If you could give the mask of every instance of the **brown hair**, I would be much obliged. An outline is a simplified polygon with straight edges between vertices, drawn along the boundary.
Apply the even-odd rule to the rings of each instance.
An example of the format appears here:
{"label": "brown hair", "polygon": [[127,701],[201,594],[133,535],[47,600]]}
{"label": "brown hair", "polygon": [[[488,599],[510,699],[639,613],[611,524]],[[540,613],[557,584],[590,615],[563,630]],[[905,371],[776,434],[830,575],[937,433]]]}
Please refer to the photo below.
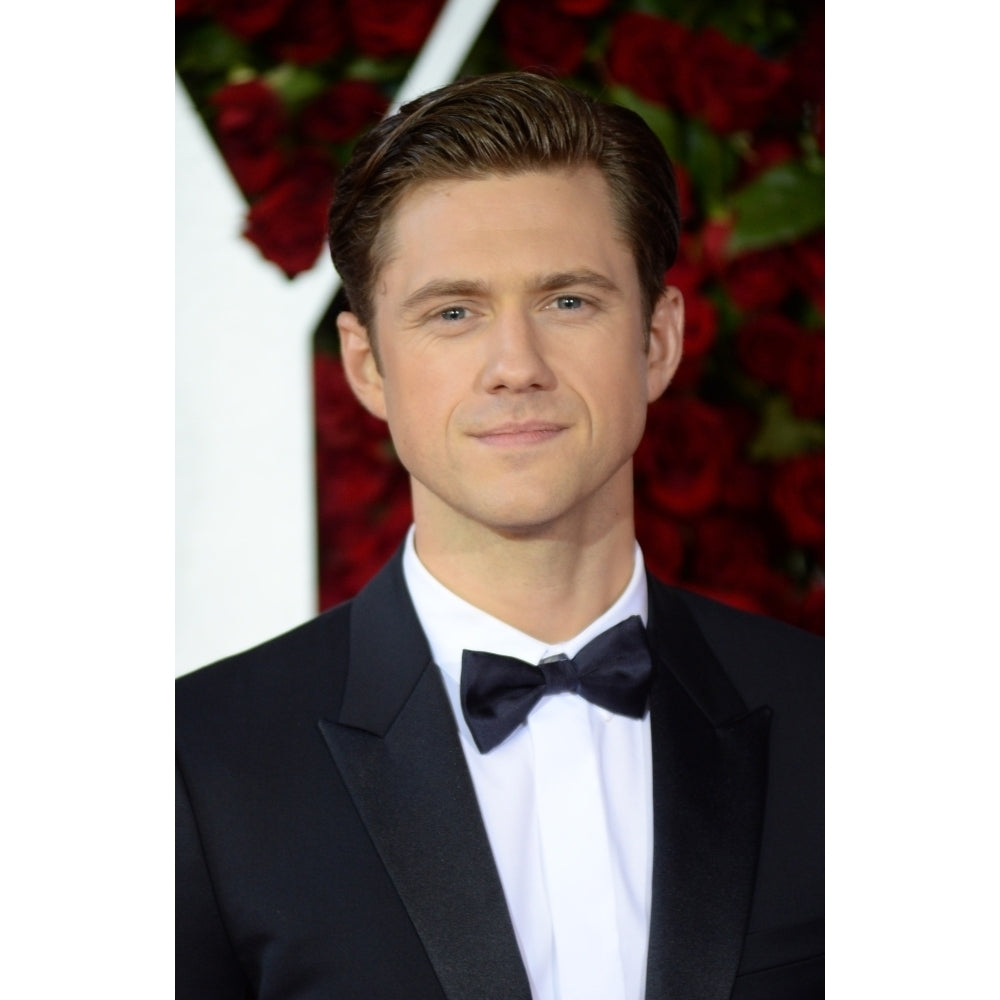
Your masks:
{"label": "brown hair", "polygon": [[676,257],[680,224],[675,179],[670,160],[656,136],[637,114],[619,106],[602,103],[547,77],[525,72],[511,72],[463,80],[422,96],[385,119],[362,138],[340,176],[329,216],[329,240],[332,259],[343,281],[346,298],[359,321],[374,336],[373,287],[387,254],[388,221],[405,192],[424,181],[514,174],[535,170],[596,165],[608,184],[620,230],[632,250],[638,272],[647,327],[666,274]]}

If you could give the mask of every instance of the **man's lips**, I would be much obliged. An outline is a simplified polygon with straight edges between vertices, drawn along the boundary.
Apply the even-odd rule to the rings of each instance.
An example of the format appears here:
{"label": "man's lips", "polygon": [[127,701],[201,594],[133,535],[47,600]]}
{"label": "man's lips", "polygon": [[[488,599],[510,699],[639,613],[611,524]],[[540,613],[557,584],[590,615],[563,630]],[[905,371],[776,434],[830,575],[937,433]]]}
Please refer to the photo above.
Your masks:
{"label": "man's lips", "polygon": [[474,432],[472,436],[487,444],[498,446],[520,446],[541,443],[550,439],[566,429],[566,425],[547,421],[528,421],[524,422],[509,422]]}

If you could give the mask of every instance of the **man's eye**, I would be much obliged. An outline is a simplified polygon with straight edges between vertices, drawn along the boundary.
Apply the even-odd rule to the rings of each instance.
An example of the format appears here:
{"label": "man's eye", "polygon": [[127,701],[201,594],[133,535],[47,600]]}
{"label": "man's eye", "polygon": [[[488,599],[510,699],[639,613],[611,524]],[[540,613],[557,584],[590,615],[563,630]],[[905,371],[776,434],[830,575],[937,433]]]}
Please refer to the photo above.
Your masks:
{"label": "man's eye", "polygon": [[566,295],[558,297],[555,301],[556,308],[560,310],[576,310],[582,308],[584,304],[584,300],[577,296]]}
{"label": "man's eye", "polygon": [[448,322],[455,322],[465,319],[467,315],[467,310],[462,307],[453,307],[444,310],[439,314],[440,318]]}

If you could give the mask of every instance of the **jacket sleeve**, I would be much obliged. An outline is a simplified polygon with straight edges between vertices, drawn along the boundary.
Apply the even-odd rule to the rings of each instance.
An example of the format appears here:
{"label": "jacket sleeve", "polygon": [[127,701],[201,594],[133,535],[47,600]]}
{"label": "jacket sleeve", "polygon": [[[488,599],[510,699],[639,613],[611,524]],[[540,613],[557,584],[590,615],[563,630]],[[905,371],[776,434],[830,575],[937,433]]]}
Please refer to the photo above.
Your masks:
{"label": "jacket sleeve", "polygon": [[179,1000],[252,1000],[253,995],[223,923],[206,863],[197,826],[183,777],[178,769],[176,777],[176,820],[175,997]]}

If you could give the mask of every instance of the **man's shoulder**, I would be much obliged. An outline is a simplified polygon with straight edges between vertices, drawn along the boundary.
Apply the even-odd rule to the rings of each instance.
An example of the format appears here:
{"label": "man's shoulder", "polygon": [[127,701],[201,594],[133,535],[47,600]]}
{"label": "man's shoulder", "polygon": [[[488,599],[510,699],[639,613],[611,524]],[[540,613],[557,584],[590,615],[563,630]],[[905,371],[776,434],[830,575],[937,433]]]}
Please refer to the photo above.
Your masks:
{"label": "man's shoulder", "polygon": [[742,610],[690,590],[665,584],[652,578],[650,584],[654,599],[673,601],[686,611],[727,675],[750,705],[771,701],[780,693],[822,699],[824,682],[825,643],[822,637],[776,619]]}
{"label": "man's shoulder", "polygon": [[236,721],[249,727],[285,708],[291,710],[297,702],[315,707],[339,705],[348,658],[351,602],[345,602],[272,639],[177,678],[175,692],[175,711],[179,735],[191,727],[205,726],[218,728]]}
{"label": "man's shoulder", "polygon": [[718,637],[737,636],[741,645],[746,643],[787,646],[808,657],[822,656],[824,645],[823,637],[793,625],[764,615],[741,609],[691,590],[663,583],[651,577],[652,587],[671,595],[681,601],[704,631]]}

